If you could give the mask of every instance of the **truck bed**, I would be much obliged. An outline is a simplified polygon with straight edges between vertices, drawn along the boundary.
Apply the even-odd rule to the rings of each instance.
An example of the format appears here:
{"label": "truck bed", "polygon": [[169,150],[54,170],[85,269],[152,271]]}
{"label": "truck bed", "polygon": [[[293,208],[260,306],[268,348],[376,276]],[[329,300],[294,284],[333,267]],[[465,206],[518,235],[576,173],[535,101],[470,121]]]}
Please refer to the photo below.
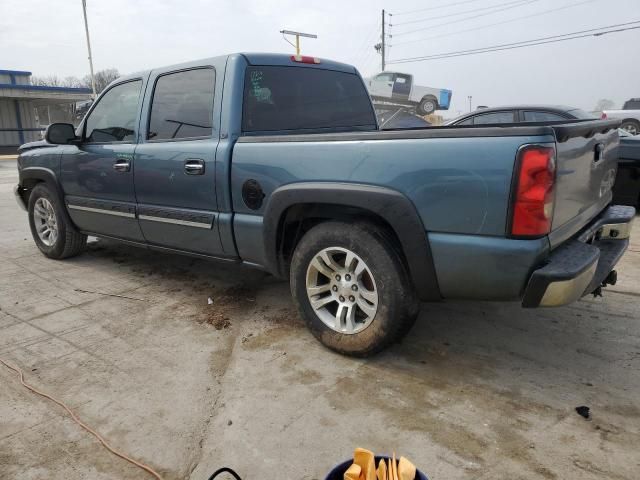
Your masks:
{"label": "truck bed", "polygon": [[[358,185],[376,185],[393,189],[408,197],[415,206],[424,226],[433,255],[442,294],[446,298],[517,298],[523,290],[533,265],[540,264],[560,239],[573,235],[610,202],[609,189],[596,199],[595,183],[604,176],[601,170],[615,168],[616,121],[591,121],[587,122],[530,125],[479,127],[438,127],[408,130],[241,136],[234,147],[231,176],[235,231],[238,251],[241,257],[258,264],[264,264],[263,252],[255,239],[260,238],[263,209],[251,210],[242,202],[242,186],[248,175],[260,183],[267,198],[282,186],[304,182],[337,182]],[[537,239],[521,240],[510,238],[507,233],[515,156],[521,146],[532,143],[558,145],[559,202],[557,234]],[[605,160],[594,170],[587,163],[596,143],[606,143]],[[567,224],[566,218],[573,216],[574,221]]]}

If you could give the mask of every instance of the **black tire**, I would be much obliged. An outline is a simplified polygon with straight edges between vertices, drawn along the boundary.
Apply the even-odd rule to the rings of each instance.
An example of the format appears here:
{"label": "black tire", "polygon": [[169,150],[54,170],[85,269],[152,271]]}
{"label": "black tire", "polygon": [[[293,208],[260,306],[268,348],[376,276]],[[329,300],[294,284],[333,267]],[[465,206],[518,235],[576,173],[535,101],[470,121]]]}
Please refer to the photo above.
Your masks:
{"label": "black tire", "polygon": [[424,97],[420,102],[417,108],[417,112],[421,115],[426,115],[434,113],[437,110],[438,106],[437,100],[433,97]]}
{"label": "black tire", "polygon": [[[414,323],[419,311],[419,303],[410,279],[397,251],[383,230],[370,223],[349,223],[330,221],[317,225],[308,231],[297,245],[292,258],[290,274],[290,287],[296,307],[314,336],[327,347],[337,352],[351,356],[364,357],[377,353],[406,334]],[[378,294],[378,308],[370,324],[357,333],[348,334],[339,332],[329,327],[320,319],[311,305],[306,289],[307,271],[312,260],[324,249],[335,247],[349,249],[365,262],[374,278]]]}
{"label": "black tire", "polygon": [[[49,258],[56,259],[63,259],[75,256],[81,253],[86,246],[87,236],[77,231],[73,225],[69,222],[57,195],[53,192],[51,188],[44,183],[40,183],[34,187],[29,197],[28,208],[29,223],[33,239],[41,252]],[[47,245],[42,241],[37,232],[34,216],[35,203],[41,198],[48,200],[53,207],[58,231],[57,240],[51,245]]]}
{"label": "black tire", "polygon": [[636,135],[640,134],[640,122],[637,121],[632,119],[628,119],[623,121],[620,127],[622,129],[632,134],[632,135]]}

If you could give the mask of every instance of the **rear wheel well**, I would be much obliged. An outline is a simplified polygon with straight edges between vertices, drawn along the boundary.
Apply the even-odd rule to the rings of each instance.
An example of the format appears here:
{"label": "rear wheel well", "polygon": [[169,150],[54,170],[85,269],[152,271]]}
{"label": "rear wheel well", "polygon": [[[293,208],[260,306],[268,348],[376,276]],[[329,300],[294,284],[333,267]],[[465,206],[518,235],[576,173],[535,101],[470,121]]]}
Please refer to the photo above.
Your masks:
{"label": "rear wheel well", "polygon": [[437,98],[433,95],[431,94],[427,94],[422,97],[420,101],[421,102],[427,99],[433,100],[437,106],[439,106],[439,102]]}
{"label": "rear wheel well", "polygon": [[288,207],[281,216],[278,227],[276,244],[279,269],[283,274],[288,275],[291,257],[298,243],[305,233],[318,224],[327,221],[334,220],[352,222],[365,222],[375,226],[377,231],[387,239],[397,253],[404,267],[408,269],[408,264],[398,236],[391,226],[381,217],[373,212],[362,208],[336,204],[304,203]]}

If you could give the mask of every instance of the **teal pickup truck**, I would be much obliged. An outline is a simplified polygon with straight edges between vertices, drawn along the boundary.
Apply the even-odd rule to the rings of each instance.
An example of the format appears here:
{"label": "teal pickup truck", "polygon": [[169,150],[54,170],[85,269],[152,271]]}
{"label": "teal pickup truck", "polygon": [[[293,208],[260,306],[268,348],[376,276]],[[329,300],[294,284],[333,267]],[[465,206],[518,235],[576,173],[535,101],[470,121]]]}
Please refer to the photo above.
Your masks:
{"label": "teal pickup truck", "polygon": [[133,74],[113,82],[94,103],[77,129],[68,124],[49,125],[45,141],[22,145],[18,161],[19,181],[14,194],[26,211],[36,246],[49,258],[61,259],[81,254],[88,235],[111,238],[148,248],[255,267],[289,280],[293,299],[313,334],[325,345],[344,354],[369,355],[402,338],[416,319],[421,301],[452,299],[517,300],[525,307],[563,306],[616,281],[614,267],[627,247],[634,208],[611,205],[618,146],[617,121],[576,121],[518,125],[447,127],[380,131],[366,86],[355,67],[314,57],[246,53],[223,56]]}

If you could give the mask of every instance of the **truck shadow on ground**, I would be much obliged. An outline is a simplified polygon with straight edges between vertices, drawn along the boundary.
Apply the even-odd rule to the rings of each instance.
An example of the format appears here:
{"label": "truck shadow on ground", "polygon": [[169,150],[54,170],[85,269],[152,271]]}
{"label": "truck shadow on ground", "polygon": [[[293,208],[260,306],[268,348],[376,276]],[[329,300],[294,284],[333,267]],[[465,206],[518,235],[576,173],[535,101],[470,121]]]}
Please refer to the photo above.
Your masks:
{"label": "truck shadow on ground", "polygon": [[[527,383],[539,381],[549,385],[550,370],[559,381],[590,388],[605,379],[609,387],[624,389],[628,378],[615,372],[638,365],[640,358],[640,346],[632,341],[628,329],[634,325],[634,315],[612,298],[594,299],[587,298],[569,307],[544,310],[525,310],[518,303],[466,302],[445,302],[424,304],[416,324],[401,343],[365,363],[382,368],[429,372],[437,369],[441,374],[444,369],[460,378],[475,381],[505,377],[502,381],[505,388],[517,388],[523,380]],[[265,311],[271,308],[283,310],[283,316],[297,317],[279,321],[297,330],[305,327],[293,309],[287,283],[258,270],[182,256],[158,253],[105,240],[89,243],[87,256],[93,262],[99,259],[110,260],[130,274],[149,281],[158,292],[174,293],[178,297],[205,305],[209,296],[227,306],[236,307],[248,304],[256,311]],[[271,297],[278,297],[275,305]]]}

